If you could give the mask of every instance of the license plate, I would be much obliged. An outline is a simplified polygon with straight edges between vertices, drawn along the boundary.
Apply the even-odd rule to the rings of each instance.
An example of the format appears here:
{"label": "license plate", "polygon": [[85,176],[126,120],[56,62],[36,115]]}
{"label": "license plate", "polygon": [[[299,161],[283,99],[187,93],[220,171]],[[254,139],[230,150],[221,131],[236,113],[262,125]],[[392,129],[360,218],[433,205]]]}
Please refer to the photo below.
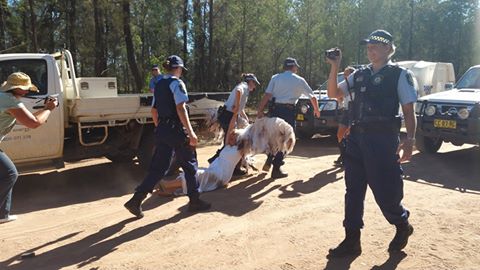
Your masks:
{"label": "license plate", "polygon": [[296,120],[299,121],[304,121],[304,115],[302,114],[297,114]]}
{"label": "license plate", "polygon": [[455,129],[456,129],[456,121],[454,120],[448,120],[438,119],[434,119],[434,127],[437,128]]}

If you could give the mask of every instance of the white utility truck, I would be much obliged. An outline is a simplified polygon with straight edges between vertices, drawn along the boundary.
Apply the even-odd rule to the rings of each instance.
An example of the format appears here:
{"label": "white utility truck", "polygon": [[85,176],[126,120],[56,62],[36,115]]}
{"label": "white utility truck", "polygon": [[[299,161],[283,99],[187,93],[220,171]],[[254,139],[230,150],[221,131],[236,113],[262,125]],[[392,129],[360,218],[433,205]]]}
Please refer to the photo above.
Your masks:
{"label": "white utility truck", "polygon": [[[33,83],[39,88],[39,92],[22,99],[27,108],[34,111],[43,107],[43,99],[53,95],[58,96],[59,108],[53,111],[45,124],[36,129],[30,129],[18,123],[0,145],[1,149],[11,158],[21,172],[31,171],[43,168],[59,168],[64,166],[64,162],[94,157],[104,156],[113,161],[130,161],[137,157],[142,166],[149,163],[153,147],[153,124],[151,113],[152,94],[135,94],[119,95],[117,91],[117,82],[115,77],[76,77],[72,57],[70,51],[66,50],[55,54],[0,54],[0,82],[5,81],[9,74],[20,71],[29,75]],[[226,97],[220,93],[199,93],[190,95],[190,118],[196,120],[205,120],[208,109],[215,109],[224,104],[221,100],[212,100],[210,96]]]}

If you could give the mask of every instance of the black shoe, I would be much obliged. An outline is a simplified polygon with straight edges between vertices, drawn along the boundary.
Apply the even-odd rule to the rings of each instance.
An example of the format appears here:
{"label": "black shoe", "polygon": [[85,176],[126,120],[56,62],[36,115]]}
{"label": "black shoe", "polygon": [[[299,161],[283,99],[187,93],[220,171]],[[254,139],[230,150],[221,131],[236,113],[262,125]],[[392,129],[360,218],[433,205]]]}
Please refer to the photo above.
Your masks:
{"label": "black shoe", "polygon": [[236,167],[233,172],[233,175],[236,176],[242,176],[247,174],[247,170],[244,169],[240,167],[241,168]]}
{"label": "black shoe", "polygon": [[188,204],[188,211],[191,212],[198,212],[207,210],[211,208],[211,204],[202,200],[197,197],[193,199],[191,198]]}
{"label": "black shoe", "polygon": [[146,194],[144,193],[136,192],[132,198],[124,204],[124,206],[127,210],[138,218],[143,218],[144,216],[143,212],[142,211],[141,204],[143,200],[144,198],[145,200]]}
{"label": "black shoe", "polygon": [[346,230],[346,236],[344,240],[335,248],[329,250],[329,255],[328,253],[327,258],[339,258],[351,256],[358,256],[362,253],[360,241],[360,230]]}
{"label": "black shoe", "polygon": [[343,159],[341,155],[337,160],[334,161],[334,166],[337,167],[343,167],[344,163],[343,165]]}
{"label": "black shoe", "polygon": [[282,167],[278,167],[274,166],[271,174],[271,178],[275,179],[288,177],[288,173],[284,172],[281,168]]}
{"label": "black shoe", "polygon": [[408,242],[409,237],[413,234],[414,229],[412,225],[407,222],[407,223],[400,224],[396,225],[396,233],[392,241],[390,242],[388,250],[390,252],[396,252],[400,251],[404,248],[405,248]]}

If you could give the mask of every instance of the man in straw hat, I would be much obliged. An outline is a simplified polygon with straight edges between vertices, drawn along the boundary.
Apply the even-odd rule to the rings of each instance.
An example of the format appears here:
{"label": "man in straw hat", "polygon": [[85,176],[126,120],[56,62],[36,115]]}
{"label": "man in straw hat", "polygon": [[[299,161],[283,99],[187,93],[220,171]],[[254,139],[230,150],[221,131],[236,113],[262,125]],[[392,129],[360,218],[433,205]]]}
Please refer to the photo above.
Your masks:
{"label": "man in straw hat", "polygon": [[[38,92],[37,87],[31,83],[30,77],[24,73],[20,72],[15,72],[8,76],[7,80],[0,87],[0,143],[4,138],[13,128],[17,121],[21,124],[29,128],[37,128],[46,122],[52,110],[56,108],[58,102],[56,98],[50,98],[45,101],[44,108],[33,113],[26,109],[20,98],[31,92]],[[18,171],[8,156],[4,152],[0,150],[0,223],[3,223],[16,220],[18,218],[14,215],[10,215],[12,190],[18,176]]]}

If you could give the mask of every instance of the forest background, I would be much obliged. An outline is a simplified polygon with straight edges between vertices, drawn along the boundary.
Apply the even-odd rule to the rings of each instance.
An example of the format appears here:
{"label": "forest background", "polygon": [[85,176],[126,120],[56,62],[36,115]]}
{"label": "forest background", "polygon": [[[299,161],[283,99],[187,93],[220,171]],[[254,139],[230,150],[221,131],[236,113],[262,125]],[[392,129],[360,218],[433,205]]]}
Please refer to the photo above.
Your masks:
{"label": "forest background", "polygon": [[[454,63],[457,79],[468,67],[480,63],[480,6],[478,0],[245,0],[238,1],[228,0],[47,0],[40,1],[25,0],[0,0],[0,53],[31,52],[53,53],[64,48],[71,50],[75,61],[77,74],[84,77],[91,76],[117,77],[120,92],[135,93],[147,91],[151,64],[160,64],[165,57],[172,54],[178,54],[184,59],[189,70],[184,77],[188,91],[229,91],[239,80],[241,73],[252,72],[257,75],[264,89],[272,75],[280,71],[283,60],[287,57],[295,57],[301,66],[300,73],[314,89],[326,79],[328,70],[323,54],[326,49],[337,46],[344,51],[343,65],[367,63],[365,48],[357,43],[375,29],[382,28],[392,33],[397,49],[394,60],[419,60]],[[258,91],[253,99],[257,99],[262,91]]]}

